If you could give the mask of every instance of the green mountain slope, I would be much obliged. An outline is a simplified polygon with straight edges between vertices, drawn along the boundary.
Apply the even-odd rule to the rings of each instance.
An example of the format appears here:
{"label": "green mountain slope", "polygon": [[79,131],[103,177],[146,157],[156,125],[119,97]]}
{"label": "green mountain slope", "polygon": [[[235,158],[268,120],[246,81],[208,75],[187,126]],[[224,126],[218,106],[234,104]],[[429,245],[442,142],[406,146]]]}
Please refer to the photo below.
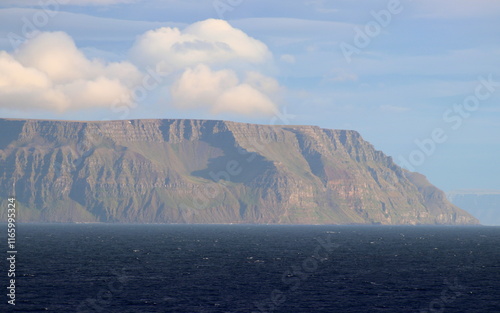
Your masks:
{"label": "green mountain slope", "polygon": [[[0,123],[0,199],[4,200],[11,195],[14,184],[19,207],[18,215],[22,221],[67,222],[206,223],[357,224],[371,223],[392,224],[477,224],[476,219],[447,201],[444,193],[433,186],[422,175],[401,169],[388,157],[376,150],[355,131],[321,129],[313,126],[270,126],[218,121],[194,120],[145,120],[90,122],[78,122],[2,119]],[[0,220],[5,220],[5,209],[0,215]]]}

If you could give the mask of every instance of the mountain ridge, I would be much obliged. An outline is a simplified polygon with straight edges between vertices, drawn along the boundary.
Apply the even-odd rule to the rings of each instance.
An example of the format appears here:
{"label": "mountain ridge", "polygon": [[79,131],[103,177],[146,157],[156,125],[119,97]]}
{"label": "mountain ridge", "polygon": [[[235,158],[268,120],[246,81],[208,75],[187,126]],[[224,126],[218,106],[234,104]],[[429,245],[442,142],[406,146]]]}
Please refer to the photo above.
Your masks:
{"label": "mountain ridge", "polygon": [[364,140],[357,131],[324,129],[317,126],[295,125],[262,125],[215,120],[155,119],[104,121],[73,121],[0,119],[0,198],[9,197],[6,193],[15,181],[21,219],[25,221],[66,222],[205,223],[333,224],[478,224],[476,219],[447,201],[444,193],[432,185],[420,174],[408,172],[395,164],[393,160]]}

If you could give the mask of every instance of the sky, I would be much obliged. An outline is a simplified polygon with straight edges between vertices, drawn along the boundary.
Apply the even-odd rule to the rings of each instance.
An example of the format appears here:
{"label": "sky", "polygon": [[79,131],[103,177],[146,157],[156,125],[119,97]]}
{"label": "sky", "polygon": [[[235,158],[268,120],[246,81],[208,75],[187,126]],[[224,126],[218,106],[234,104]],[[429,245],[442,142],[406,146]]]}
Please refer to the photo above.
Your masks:
{"label": "sky", "polygon": [[3,0],[0,4],[0,117],[70,120],[106,120],[152,118],[218,119],[270,125],[315,125],[323,128],[356,130],[377,149],[391,156],[399,165],[427,176],[431,183],[446,191],[461,189],[500,189],[500,0],[467,0],[296,0],[280,1],[246,0]]}

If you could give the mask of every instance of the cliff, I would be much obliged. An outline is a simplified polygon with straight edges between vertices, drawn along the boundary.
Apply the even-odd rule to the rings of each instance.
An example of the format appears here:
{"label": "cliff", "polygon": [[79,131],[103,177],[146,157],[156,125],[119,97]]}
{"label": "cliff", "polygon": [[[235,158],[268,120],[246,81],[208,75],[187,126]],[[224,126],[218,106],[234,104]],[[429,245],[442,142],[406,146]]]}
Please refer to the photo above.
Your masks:
{"label": "cliff", "polygon": [[[2,204],[11,195],[14,185],[19,207],[18,215],[21,221],[70,222],[197,223],[367,224],[477,224],[475,218],[448,202],[443,192],[430,184],[422,175],[401,169],[392,160],[367,142],[355,131],[322,129],[314,126],[270,126],[207,120],[146,120],[83,122],[0,119],[0,198]],[[0,219],[6,221],[5,209],[1,211]]]}

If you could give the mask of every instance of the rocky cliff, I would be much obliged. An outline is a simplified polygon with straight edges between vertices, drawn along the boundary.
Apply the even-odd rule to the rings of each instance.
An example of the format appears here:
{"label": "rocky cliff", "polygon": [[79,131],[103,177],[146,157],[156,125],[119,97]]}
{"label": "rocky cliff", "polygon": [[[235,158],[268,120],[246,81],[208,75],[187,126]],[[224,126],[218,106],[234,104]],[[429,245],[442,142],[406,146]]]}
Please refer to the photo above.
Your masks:
{"label": "rocky cliff", "polygon": [[[448,202],[443,192],[434,187],[422,175],[401,169],[392,160],[367,142],[355,131],[321,129],[313,126],[270,126],[207,120],[146,120],[83,122],[0,119],[0,199],[3,203],[15,191],[19,208],[18,214],[21,221],[70,222],[200,223],[358,224],[478,224],[475,218]],[[0,220],[6,220],[5,210],[1,211]]]}

